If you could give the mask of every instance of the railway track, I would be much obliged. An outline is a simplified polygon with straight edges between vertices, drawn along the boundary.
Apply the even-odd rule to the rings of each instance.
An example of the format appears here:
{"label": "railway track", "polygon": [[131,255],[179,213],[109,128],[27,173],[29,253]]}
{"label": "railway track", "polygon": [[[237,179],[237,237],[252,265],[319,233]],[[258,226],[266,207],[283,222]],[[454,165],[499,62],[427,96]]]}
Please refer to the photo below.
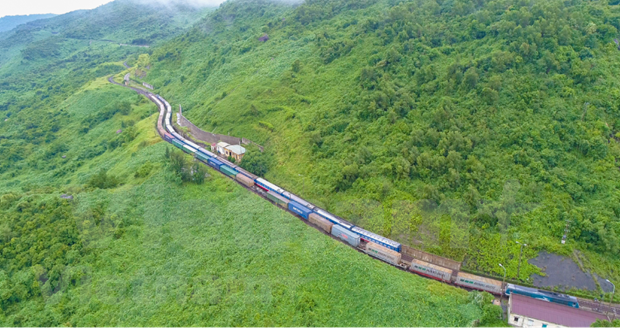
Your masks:
{"label": "railway track", "polygon": [[[316,229],[327,236],[357,250],[359,252],[368,255],[364,249],[366,243],[364,240],[357,248],[327,232],[316,225],[287,208],[283,208],[267,197],[266,193],[259,188],[246,186],[233,178],[237,183],[249,191],[270,202],[279,208],[293,215],[303,223]],[[160,102],[157,98],[155,94],[142,89],[124,85],[113,80],[113,76],[107,79],[110,83],[130,89],[144,96],[157,105],[160,110],[160,114],[155,125],[156,130],[162,139],[167,140],[164,136],[166,132],[164,128],[166,116],[166,104]],[[620,305],[611,305],[587,299],[578,298],[580,306],[593,312],[604,313],[608,313],[610,318],[615,317],[620,313]],[[240,168],[217,154],[215,154],[221,162],[255,179],[259,177]],[[383,262],[401,270],[423,277],[431,279],[427,277],[408,270],[406,265],[399,265],[374,257],[370,257]],[[405,263],[411,264],[413,258],[403,254],[401,261]],[[453,286],[468,290],[474,290],[469,288],[448,283]],[[196,156],[197,160],[208,166],[209,164]],[[501,299],[507,297],[504,295],[495,295]],[[227,177],[231,178],[219,170],[217,171]],[[198,143],[202,147],[206,147],[206,145]],[[345,220],[342,221],[351,224]]]}

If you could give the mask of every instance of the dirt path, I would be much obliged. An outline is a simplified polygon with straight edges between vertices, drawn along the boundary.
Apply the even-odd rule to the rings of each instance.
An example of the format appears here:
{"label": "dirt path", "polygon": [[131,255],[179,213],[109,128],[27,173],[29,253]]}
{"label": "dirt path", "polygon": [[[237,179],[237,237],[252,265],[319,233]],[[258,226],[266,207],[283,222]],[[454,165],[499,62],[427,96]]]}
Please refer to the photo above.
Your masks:
{"label": "dirt path", "polygon": [[545,272],[547,276],[532,275],[533,284],[538,287],[553,287],[557,286],[567,290],[572,288],[583,289],[593,291],[597,290],[596,279],[604,290],[610,292],[612,291],[612,287],[603,279],[594,274],[582,271],[579,265],[570,258],[549,253],[542,251],[537,258],[527,261],[531,264],[535,265]]}

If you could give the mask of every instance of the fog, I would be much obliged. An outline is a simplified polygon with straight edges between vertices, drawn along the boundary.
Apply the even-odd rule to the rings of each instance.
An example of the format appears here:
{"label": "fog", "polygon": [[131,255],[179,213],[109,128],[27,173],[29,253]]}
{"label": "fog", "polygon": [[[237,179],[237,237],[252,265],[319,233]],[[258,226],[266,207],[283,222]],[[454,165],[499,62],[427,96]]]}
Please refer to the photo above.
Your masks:
{"label": "fog", "polygon": [[[167,6],[186,5],[197,7],[217,7],[226,0],[134,0],[134,1],[145,4],[158,4]],[[272,0],[270,1],[281,3],[294,4],[298,4],[303,2],[305,0]],[[236,1],[232,0],[230,1]]]}
{"label": "fog", "polygon": [[225,1],[223,0],[133,0],[136,2],[147,4],[173,5],[187,5],[197,7],[216,7]]}

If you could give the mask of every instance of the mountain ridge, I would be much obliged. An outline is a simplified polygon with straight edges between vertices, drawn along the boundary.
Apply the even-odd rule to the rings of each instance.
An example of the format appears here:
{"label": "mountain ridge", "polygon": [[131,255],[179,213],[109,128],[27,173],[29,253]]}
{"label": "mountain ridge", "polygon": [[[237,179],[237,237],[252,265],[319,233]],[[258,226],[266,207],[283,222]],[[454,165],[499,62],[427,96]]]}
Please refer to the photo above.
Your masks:
{"label": "mountain ridge", "polygon": [[0,33],[9,31],[18,26],[19,25],[25,24],[29,22],[41,19],[45,19],[50,18],[56,16],[56,14],[33,14],[29,15],[11,15],[0,17]]}

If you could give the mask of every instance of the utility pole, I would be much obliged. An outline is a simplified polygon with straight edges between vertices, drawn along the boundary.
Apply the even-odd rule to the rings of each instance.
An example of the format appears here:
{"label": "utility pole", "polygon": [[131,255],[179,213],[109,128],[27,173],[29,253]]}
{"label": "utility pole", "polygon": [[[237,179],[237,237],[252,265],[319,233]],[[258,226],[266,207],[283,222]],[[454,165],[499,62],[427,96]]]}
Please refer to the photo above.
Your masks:
{"label": "utility pole", "polygon": [[500,262],[499,266],[503,268],[502,269],[504,270],[503,282],[502,283],[502,288],[505,289],[506,272],[506,269]]}
{"label": "utility pole", "polygon": [[520,245],[521,245],[520,250],[519,262],[518,267],[517,275],[517,279],[520,279],[520,269],[522,257],[523,249],[524,246],[527,246],[527,244],[521,243],[517,241],[515,242]]}
{"label": "utility pole", "polygon": [[612,284],[613,288],[611,297],[610,298],[610,308],[613,312],[614,314],[614,318],[613,316],[612,322],[615,318],[615,314],[616,312],[612,305],[613,299],[615,292],[615,284],[614,284],[608,279],[606,279],[607,282],[611,284]]}

